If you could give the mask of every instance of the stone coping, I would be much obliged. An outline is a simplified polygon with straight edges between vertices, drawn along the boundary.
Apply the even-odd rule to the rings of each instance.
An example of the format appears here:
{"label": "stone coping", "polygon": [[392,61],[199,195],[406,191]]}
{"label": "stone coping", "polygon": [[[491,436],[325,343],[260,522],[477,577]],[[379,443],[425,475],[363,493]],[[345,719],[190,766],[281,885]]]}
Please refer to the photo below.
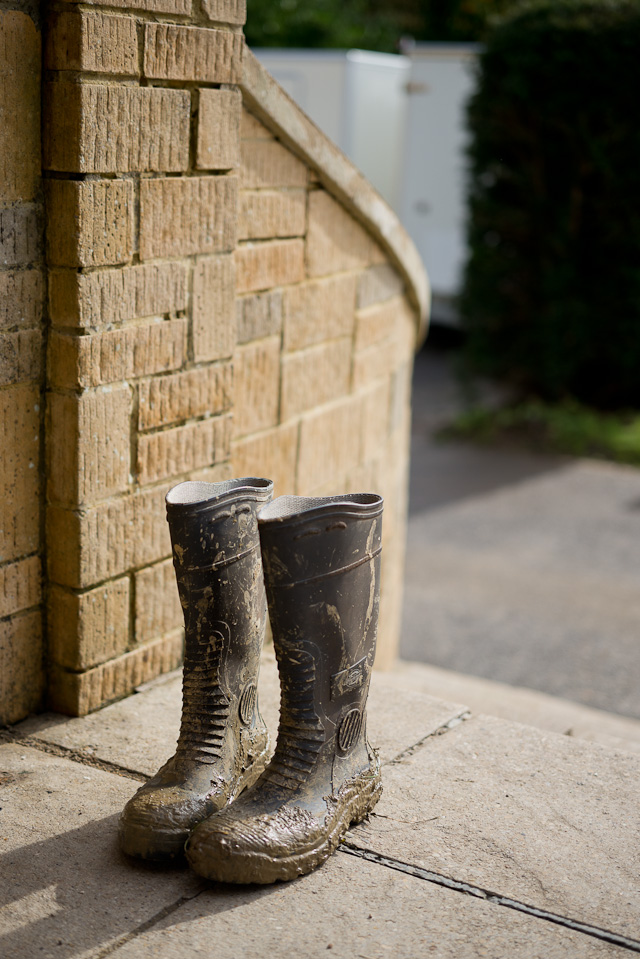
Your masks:
{"label": "stone coping", "polygon": [[355,217],[363,224],[385,251],[406,282],[408,295],[418,312],[417,347],[423,342],[427,332],[430,301],[430,286],[424,266],[415,246],[394,212],[359,171],[338,148],[309,118],[260,63],[254,54],[245,46],[241,88],[246,105],[286,146],[314,170],[323,186]]}

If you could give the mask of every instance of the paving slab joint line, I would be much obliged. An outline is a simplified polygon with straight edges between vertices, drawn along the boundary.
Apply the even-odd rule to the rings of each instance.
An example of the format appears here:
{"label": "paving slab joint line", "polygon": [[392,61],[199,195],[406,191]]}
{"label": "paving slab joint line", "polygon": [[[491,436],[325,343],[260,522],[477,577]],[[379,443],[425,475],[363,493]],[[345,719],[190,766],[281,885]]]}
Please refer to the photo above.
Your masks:
{"label": "paving slab joint line", "polygon": [[47,742],[34,737],[26,736],[20,737],[8,729],[0,730],[0,742],[35,749],[41,752],[71,761],[140,782],[146,782],[149,777],[142,773],[117,764],[88,755],[82,751]]}
{"label": "paving slab joint line", "polygon": [[442,736],[452,729],[471,718],[472,713],[467,710],[454,717],[434,731],[429,733],[417,742],[404,750],[396,756],[381,764],[383,767],[387,765],[400,764],[407,758],[413,755],[420,749],[430,740],[438,736]]}
{"label": "paving slab joint line", "polygon": [[554,924],[562,926],[571,930],[618,946],[640,954],[640,941],[594,926],[537,908],[491,891],[415,866],[383,856],[371,850],[354,845],[343,839],[338,849],[344,853],[372,862],[461,893],[484,900],[495,905],[511,909]]}
{"label": "paving slab joint line", "polygon": [[148,931],[160,922],[175,912],[187,903],[196,898],[208,888],[205,885],[193,894],[188,896],[183,896],[175,902],[165,907],[143,923],[139,925],[129,932],[123,935],[96,953],[91,954],[91,959],[103,959],[107,956],[112,954],[127,943]]}

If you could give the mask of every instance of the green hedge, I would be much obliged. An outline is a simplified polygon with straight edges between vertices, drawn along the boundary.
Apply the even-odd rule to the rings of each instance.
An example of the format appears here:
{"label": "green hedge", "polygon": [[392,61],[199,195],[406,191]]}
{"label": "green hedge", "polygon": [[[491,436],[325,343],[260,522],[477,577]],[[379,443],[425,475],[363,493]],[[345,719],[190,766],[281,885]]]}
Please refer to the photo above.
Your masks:
{"label": "green hedge", "polygon": [[603,407],[640,406],[640,0],[549,0],[522,5],[493,29],[480,62],[478,87],[468,109],[471,131],[470,252],[461,299],[461,311],[468,334],[466,352],[470,365],[478,371],[511,379],[526,391],[551,399],[570,395]]}

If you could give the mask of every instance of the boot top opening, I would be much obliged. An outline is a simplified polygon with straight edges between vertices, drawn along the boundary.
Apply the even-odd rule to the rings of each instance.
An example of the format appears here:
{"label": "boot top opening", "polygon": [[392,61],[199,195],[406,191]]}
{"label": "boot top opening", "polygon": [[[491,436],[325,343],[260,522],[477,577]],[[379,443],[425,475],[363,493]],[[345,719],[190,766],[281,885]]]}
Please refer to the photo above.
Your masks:
{"label": "boot top opening", "polygon": [[383,503],[383,497],[376,493],[352,493],[323,497],[309,497],[289,495],[280,496],[261,509],[258,517],[261,525],[272,522],[276,523],[294,519],[305,518],[316,512],[336,512],[367,517],[375,516],[382,511]]}
{"label": "boot top opening", "polygon": [[169,490],[166,496],[166,503],[168,508],[192,507],[200,505],[209,505],[213,502],[218,502],[228,498],[235,498],[239,494],[251,499],[261,502],[267,502],[271,499],[273,492],[273,483],[270,479],[255,477],[243,477],[217,483],[189,481],[181,483]]}

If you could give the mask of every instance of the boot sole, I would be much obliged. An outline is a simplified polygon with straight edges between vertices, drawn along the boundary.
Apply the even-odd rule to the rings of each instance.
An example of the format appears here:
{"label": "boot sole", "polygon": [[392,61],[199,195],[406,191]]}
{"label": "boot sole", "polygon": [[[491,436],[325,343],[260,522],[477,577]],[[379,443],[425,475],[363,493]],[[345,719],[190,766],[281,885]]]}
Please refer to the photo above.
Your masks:
{"label": "boot sole", "polygon": [[[184,858],[184,846],[192,830],[201,820],[195,819],[190,825],[179,831],[161,828],[144,822],[126,821],[121,820],[119,828],[119,840],[121,849],[126,855],[147,861],[158,862],[169,862]],[[270,757],[270,743],[267,738],[265,749],[248,769],[237,780],[226,804],[230,804],[246,789],[253,785],[263,772]],[[212,814],[207,813],[203,819]]]}
{"label": "boot sole", "polygon": [[276,858],[254,852],[234,851],[226,858],[206,854],[206,839],[196,852],[188,848],[186,853],[189,864],[200,875],[210,880],[238,884],[269,884],[279,881],[288,881],[309,873],[326,861],[335,850],[351,825],[357,825],[370,813],[380,799],[382,792],[382,783],[379,768],[374,771],[354,778],[339,793],[328,832],[312,847],[286,857]]}

